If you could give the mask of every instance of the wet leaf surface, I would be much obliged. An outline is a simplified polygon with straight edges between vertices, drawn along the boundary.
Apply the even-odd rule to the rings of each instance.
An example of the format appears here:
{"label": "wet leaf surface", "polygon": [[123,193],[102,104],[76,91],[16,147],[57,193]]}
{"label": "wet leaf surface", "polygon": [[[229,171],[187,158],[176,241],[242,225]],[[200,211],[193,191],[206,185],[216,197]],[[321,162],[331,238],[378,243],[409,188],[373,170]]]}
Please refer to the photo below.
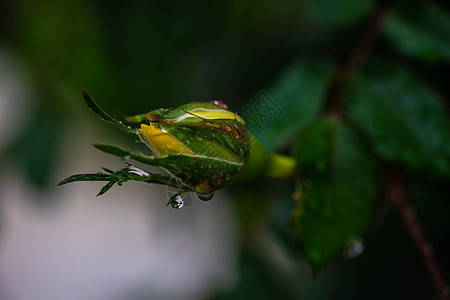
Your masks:
{"label": "wet leaf surface", "polygon": [[314,272],[316,272],[332,260],[344,254],[366,230],[371,218],[376,185],[376,161],[359,136],[345,123],[330,119],[323,119],[313,124],[301,132],[297,141],[295,154],[298,160],[301,177],[300,183],[297,193],[298,206],[294,213],[294,225],[303,247],[306,256]]}
{"label": "wet leaf surface", "polygon": [[248,105],[244,110],[240,112],[246,121],[246,125],[255,136],[261,140],[264,145],[272,150],[276,148],[290,140],[292,134],[313,120],[319,113],[323,106],[325,99],[326,88],[331,78],[334,67],[330,64],[322,62],[299,62],[292,65],[287,69],[267,88],[266,92],[258,95]]}
{"label": "wet leaf surface", "polygon": [[412,170],[421,170],[430,171],[439,176],[450,177],[450,124],[440,98],[437,94],[409,72],[393,64],[377,62],[367,66],[361,74],[359,78],[355,79],[349,90],[347,102],[350,117],[357,122],[371,139],[378,154],[386,159],[400,163]]}
{"label": "wet leaf surface", "polygon": [[427,62],[450,62],[450,16],[448,11],[431,1],[404,1],[387,17],[384,33],[387,39],[396,50],[411,57]]}

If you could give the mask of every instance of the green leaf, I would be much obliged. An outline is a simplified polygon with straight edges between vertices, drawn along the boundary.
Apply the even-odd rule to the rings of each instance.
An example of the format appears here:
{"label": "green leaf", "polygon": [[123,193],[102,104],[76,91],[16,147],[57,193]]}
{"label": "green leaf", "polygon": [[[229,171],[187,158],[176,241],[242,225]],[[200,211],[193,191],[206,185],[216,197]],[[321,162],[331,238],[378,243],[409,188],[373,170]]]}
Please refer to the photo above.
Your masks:
{"label": "green leaf", "polygon": [[374,2],[370,0],[362,0],[358,1],[346,0],[335,1],[331,0],[306,0],[307,11],[311,18],[322,23],[332,26],[341,26],[350,24],[362,18],[368,14]]}
{"label": "green leaf", "polygon": [[320,62],[300,62],[292,65],[279,76],[278,79],[267,88],[267,92],[263,92],[257,95],[240,113],[246,121],[246,126],[269,150],[273,150],[288,142],[293,133],[313,120],[318,114],[323,106],[325,98],[326,88],[330,81],[334,69],[331,64]]}
{"label": "green leaf", "polygon": [[366,66],[358,78],[353,81],[347,93],[348,97],[347,102],[350,117],[357,122],[372,140],[376,151],[379,155],[391,161],[399,162],[411,170],[418,170],[431,171],[437,176],[450,177],[450,124],[439,96],[411,74],[392,63],[375,62]]}
{"label": "green leaf", "polygon": [[298,207],[294,214],[294,227],[298,234],[307,258],[314,272],[316,272],[330,261],[342,255],[366,230],[369,224],[373,208],[373,200],[376,188],[376,160],[361,139],[346,123],[331,119],[323,119],[311,125],[302,131],[298,137],[295,153],[298,160],[301,178],[299,190],[297,192]]}
{"label": "green leaf", "polygon": [[427,62],[450,61],[450,13],[432,1],[403,1],[391,14],[386,21],[384,33],[389,42],[401,53]]}

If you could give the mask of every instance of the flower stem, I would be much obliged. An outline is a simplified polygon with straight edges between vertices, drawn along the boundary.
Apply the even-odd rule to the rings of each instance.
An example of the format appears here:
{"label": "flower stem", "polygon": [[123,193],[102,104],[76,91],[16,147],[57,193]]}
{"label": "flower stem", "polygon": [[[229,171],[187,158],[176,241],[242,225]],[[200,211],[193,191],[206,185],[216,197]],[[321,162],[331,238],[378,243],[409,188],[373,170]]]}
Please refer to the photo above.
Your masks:
{"label": "flower stem", "polygon": [[282,155],[276,154],[272,154],[270,158],[269,166],[264,175],[268,178],[277,179],[283,179],[292,177],[296,167],[296,161],[293,157]]}

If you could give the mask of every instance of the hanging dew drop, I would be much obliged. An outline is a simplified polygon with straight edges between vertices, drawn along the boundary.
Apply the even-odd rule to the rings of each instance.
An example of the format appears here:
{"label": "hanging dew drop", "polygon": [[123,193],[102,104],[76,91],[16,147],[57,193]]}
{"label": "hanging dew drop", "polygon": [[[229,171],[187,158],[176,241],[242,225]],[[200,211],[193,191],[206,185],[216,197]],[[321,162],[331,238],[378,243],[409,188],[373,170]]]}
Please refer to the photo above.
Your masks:
{"label": "hanging dew drop", "polygon": [[362,254],[362,253],[364,250],[364,244],[362,240],[363,239],[356,239],[351,242],[349,247],[344,251],[343,256],[345,258],[346,258],[350,259],[355,258]]}
{"label": "hanging dew drop", "polygon": [[181,195],[176,195],[174,199],[171,200],[170,205],[175,209],[181,209],[184,205],[184,201]]}
{"label": "hanging dew drop", "polygon": [[196,193],[197,197],[201,200],[204,201],[208,201],[212,199],[214,195],[214,192],[210,192],[212,193]]}
{"label": "hanging dew drop", "polygon": [[172,176],[170,183],[167,187],[167,195],[169,199],[167,203],[167,207],[169,204],[173,208],[177,209],[184,208],[182,209],[188,208],[194,205],[200,201],[193,193],[188,191],[193,189],[180,180]]}

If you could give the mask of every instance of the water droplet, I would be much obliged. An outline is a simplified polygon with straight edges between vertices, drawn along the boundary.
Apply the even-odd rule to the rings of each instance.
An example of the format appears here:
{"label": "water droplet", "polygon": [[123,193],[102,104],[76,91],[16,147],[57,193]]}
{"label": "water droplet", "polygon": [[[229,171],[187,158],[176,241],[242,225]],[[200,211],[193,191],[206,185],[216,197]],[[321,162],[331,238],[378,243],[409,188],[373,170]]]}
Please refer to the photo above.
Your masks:
{"label": "water droplet", "polygon": [[224,101],[220,100],[212,100],[208,102],[212,104],[213,104],[222,108],[227,109],[227,105]]}
{"label": "water droplet", "polygon": [[170,205],[173,207],[171,208],[179,209],[183,207],[184,205],[184,201],[181,195],[176,195],[172,200],[171,198]]}
{"label": "water droplet", "polygon": [[364,244],[362,239],[356,239],[351,242],[349,247],[344,251],[343,256],[345,258],[349,258],[349,259],[358,257],[364,250]]}
{"label": "water droplet", "polygon": [[203,141],[203,138],[199,136],[196,136],[196,139],[199,141]]}
{"label": "water droplet", "polygon": [[214,195],[214,192],[210,192],[212,193],[196,193],[197,197],[201,200],[204,201],[208,201],[212,199]]}
{"label": "water droplet", "polygon": [[227,181],[231,179],[231,174],[227,174],[226,177],[226,179]]}
{"label": "water droplet", "polygon": [[190,186],[189,185],[176,177],[172,177],[168,186],[167,184],[167,191],[168,201],[167,205],[171,205],[172,207],[177,209],[181,208],[185,209],[194,205],[199,202],[199,198],[195,197],[193,193],[189,192],[195,188]]}

